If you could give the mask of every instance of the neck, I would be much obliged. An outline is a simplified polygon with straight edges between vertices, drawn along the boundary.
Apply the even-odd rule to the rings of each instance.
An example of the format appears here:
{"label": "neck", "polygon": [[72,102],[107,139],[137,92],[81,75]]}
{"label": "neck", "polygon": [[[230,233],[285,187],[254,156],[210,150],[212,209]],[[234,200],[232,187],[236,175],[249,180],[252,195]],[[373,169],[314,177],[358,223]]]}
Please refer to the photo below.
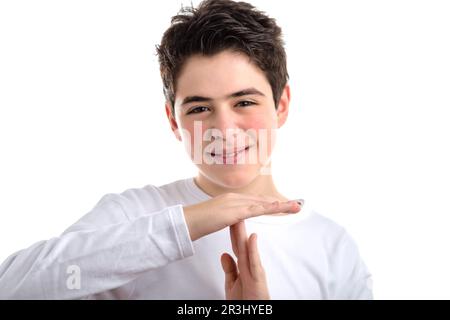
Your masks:
{"label": "neck", "polygon": [[270,198],[273,200],[285,201],[290,200],[283,196],[276,188],[271,174],[266,174],[258,176],[246,186],[239,188],[227,188],[217,184],[212,181],[199,172],[197,176],[194,180],[198,187],[204,191],[204,192],[212,197],[214,197],[224,193],[230,192],[247,194],[254,195],[265,196]]}

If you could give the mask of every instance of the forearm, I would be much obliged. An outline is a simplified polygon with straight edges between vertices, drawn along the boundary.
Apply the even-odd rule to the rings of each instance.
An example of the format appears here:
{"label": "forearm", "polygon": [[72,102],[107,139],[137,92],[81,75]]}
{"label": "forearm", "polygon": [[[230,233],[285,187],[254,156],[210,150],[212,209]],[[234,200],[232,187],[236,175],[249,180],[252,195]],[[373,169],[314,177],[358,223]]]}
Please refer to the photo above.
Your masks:
{"label": "forearm", "polygon": [[[100,228],[70,232],[49,240],[39,242],[28,248],[20,251],[9,257],[0,267],[0,299],[77,299],[93,294],[116,288],[134,279],[143,272],[163,266],[172,261],[180,259],[193,254],[193,248],[185,222],[181,205],[177,205],[130,221],[115,224]],[[72,288],[70,284],[71,270],[79,270],[80,282],[79,288]]]}

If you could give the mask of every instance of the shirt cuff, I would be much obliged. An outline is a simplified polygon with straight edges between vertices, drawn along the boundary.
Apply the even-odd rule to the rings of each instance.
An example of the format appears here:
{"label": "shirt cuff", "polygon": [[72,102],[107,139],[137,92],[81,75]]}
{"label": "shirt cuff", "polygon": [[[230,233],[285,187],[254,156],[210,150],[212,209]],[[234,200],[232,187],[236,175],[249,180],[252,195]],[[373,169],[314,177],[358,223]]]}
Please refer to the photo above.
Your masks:
{"label": "shirt cuff", "polygon": [[179,251],[182,255],[182,259],[194,255],[194,250],[193,243],[191,240],[187,224],[185,218],[183,208],[184,207],[180,204],[173,206],[169,207],[169,216],[174,230]]}

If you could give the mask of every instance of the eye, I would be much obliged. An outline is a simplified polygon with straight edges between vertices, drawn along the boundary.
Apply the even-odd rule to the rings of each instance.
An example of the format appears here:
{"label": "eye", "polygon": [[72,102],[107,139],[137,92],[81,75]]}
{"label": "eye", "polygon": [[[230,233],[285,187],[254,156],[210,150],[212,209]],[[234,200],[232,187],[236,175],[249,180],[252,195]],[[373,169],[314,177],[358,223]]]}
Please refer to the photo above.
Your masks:
{"label": "eye", "polygon": [[186,113],[188,114],[199,113],[203,112],[198,110],[208,109],[206,108],[208,107],[201,106],[200,107],[196,107],[192,109],[188,112]]}
{"label": "eye", "polygon": [[254,105],[257,104],[251,101],[241,101],[236,105],[239,106],[247,106]]}

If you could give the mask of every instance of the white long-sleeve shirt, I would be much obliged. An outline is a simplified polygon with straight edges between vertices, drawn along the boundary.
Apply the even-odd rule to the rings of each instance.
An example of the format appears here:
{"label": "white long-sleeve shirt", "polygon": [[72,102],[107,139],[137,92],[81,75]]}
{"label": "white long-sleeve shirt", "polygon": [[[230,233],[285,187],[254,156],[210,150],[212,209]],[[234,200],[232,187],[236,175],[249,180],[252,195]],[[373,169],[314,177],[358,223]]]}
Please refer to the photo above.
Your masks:
{"label": "white long-sleeve shirt", "polygon": [[[128,189],[119,194],[106,194],[92,210],[65,231],[61,236],[38,242],[28,248],[12,254],[0,266],[0,299],[225,299],[224,276],[220,261],[221,254],[225,252],[233,254],[228,227],[191,242],[182,207],[212,199],[196,185],[193,178],[186,178],[161,186],[148,185],[142,188]],[[314,211],[306,199],[299,213],[282,216],[260,216],[245,220],[248,236],[255,231],[258,235],[258,246],[272,299],[372,299],[371,276],[359,253],[356,243],[343,227]]]}

